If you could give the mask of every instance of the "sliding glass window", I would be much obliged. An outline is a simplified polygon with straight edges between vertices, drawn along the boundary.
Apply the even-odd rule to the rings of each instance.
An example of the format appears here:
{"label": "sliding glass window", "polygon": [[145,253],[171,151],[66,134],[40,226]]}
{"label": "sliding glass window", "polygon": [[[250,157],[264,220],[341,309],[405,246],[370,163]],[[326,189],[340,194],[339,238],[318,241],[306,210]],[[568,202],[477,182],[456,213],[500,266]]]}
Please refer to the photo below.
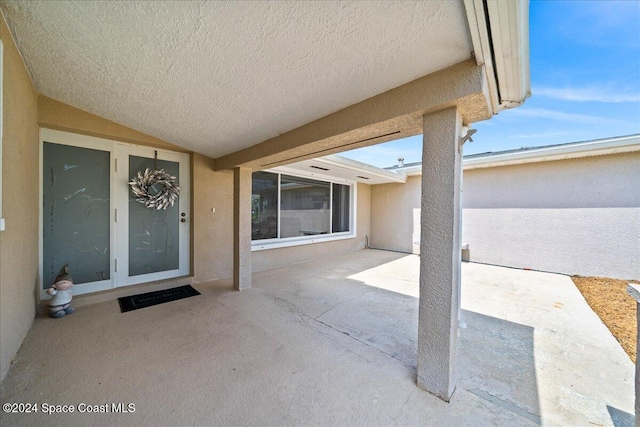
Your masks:
{"label": "sliding glass window", "polygon": [[328,234],[330,230],[330,196],[331,188],[330,183],[285,175],[281,175],[281,196],[281,211],[280,238],[310,235]]}
{"label": "sliding glass window", "polygon": [[351,231],[352,194],[351,185],[338,184],[314,179],[268,172],[254,172],[252,182],[252,240],[279,239],[328,235],[335,233],[343,233]]}
{"label": "sliding glass window", "polygon": [[346,232],[350,231],[350,186],[333,183],[332,210],[332,232]]}
{"label": "sliding glass window", "polygon": [[272,239],[278,237],[277,231],[278,215],[278,175],[273,173],[263,172],[257,172],[252,174],[252,240]]}

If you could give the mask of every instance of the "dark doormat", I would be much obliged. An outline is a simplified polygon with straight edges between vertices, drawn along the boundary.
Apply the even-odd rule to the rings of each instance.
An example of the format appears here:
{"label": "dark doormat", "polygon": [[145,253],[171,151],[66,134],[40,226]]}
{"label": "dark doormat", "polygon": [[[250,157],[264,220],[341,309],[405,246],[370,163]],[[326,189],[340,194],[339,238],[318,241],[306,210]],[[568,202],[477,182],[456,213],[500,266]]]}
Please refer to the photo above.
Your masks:
{"label": "dark doormat", "polygon": [[159,291],[118,298],[121,312],[126,312],[164,303],[194,296],[201,294],[190,285],[183,286]]}

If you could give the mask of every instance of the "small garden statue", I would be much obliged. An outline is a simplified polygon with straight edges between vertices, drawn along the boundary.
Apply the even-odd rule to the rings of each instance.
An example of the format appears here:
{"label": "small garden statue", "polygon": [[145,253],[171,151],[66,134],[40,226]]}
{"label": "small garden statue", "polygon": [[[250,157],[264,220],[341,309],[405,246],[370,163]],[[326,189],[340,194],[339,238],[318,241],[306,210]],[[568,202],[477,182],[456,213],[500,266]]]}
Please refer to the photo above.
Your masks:
{"label": "small garden statue", "polygon": [[53,296],[49,303],[49,313],[51,317],[58,318],[62,317],[75,311],[70,305],[72,298],[71,286],[73,286],[73,282],[69,272],[68,264],[65,264],[60,271],[52,287],[47,289],[46,293]]}

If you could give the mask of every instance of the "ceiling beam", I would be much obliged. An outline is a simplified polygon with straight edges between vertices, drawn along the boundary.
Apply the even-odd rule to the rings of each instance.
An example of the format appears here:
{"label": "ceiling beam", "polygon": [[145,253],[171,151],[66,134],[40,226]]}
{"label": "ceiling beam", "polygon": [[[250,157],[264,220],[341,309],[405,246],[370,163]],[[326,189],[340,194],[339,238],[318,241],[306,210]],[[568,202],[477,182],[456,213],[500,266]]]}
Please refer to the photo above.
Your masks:
{"label": "ceiling beam", "polygon": [[492,115],[484,67],[470,59],[445,69],[418,79],[343,109],[278,136],[215,160],[215,170],[223,170],[241,166],[260,170],[376,144],[422,133],[422,115],[457,106],[466,124],[489,119]]}

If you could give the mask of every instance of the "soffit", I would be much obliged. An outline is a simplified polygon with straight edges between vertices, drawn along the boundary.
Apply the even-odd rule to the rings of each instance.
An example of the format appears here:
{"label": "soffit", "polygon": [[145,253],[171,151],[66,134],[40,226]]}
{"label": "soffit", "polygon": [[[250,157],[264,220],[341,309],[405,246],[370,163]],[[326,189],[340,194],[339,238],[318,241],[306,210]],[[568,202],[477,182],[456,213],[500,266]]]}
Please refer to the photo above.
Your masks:
{"label": "soffit", "polygon": [[373,96],[469,58],[472,50],[462,1],[443,1],[333,2],[96,2],[4,1],[1,6],[37,89],[42,94],[148,134],[215,158],[249,147]]}
{"label": "soffit", "polygon": [[307,176],[312,178],[323,179],[339,182],[358,182],[370,185],[392,183],[403,183],[407,180],[405,176],[370,165],[336,155],[322,157],[303,161],[276,168],[270,170],[272,171]]}

